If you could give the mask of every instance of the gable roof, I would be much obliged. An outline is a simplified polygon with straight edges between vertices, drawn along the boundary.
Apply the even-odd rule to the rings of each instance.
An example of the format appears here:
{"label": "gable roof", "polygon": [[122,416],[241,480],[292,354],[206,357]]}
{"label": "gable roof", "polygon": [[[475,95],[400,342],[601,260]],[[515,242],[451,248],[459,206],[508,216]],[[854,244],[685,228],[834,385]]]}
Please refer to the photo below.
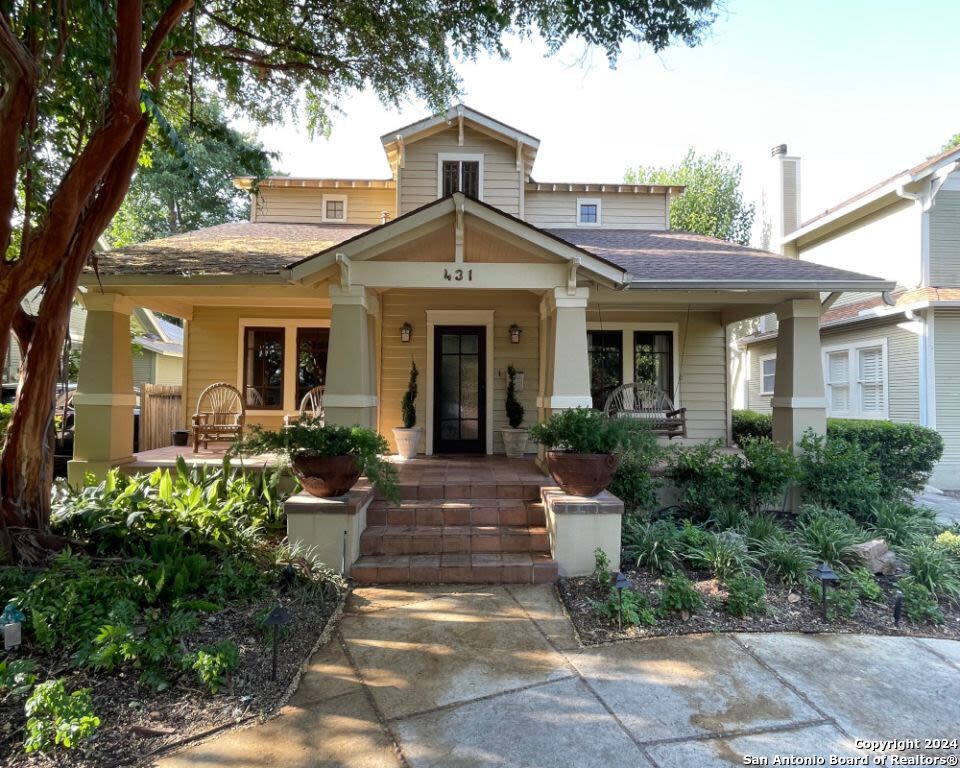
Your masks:
{"label": "gable roof", "polygon": [[405,141],[413,139],[419,135],[439,127],[448,127],[461,118],[483,128],[488,132],[498,134],[504,138],[510,139],[512,143],[519,142],[538,149],[540,141],[535,137],[461,103],[450,107],[444,111],[386,133],[381,136],[382,143],[386,146],[400,139]]}

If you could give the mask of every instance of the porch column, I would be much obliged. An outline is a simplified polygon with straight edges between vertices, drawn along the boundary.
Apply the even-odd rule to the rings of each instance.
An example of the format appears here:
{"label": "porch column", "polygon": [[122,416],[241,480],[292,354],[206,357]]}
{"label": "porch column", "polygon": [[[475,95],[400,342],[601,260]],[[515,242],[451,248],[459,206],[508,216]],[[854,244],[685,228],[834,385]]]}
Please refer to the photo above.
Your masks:
{"label": "porch column", "polygon": [[347,426],[357,425],[376,429],[376,409],[378,405],[374,341],[374,325],[369,318],[378,312],[377,298],[370,295],[364,286],[353,285],[348,288],[332,285],[329,289],[332,311],[325,390],[323,401],[326,423]]}
{"label": "porch column", "polygon": [[796,452],[804,432],[810,429],[819,434],[826,432],[826,404],[822,369],[819,324],[821,305],[817,299],[798,299],[785,302],[775,309],[779,322],[773,404],[773,440],[779,444],[792,446]]}
{"label": "porch column", "polygon": [[580,407],[592,408],[592,399],[590,393],[589,368],[587,345],[586,309],[589,296],[589,288],[577,288],[572,294],[565,288],[557,288],[545,296],[541,307],[546,335],[544,368],[545,374],[543,391],[538,403],[542,417],[548,417],[553,411]]}
{"label": "porch column", "polygon": [[73,401],[75,409],[74,438],[74,458],[68,464],[68,481],[76,487],[82,486],[86,473],[102,478],[111,467],[132,461],[135,395],[133,390],[130,316],[134,308],[129,298],[120,295],[95,293],[91,291],[83,295],[82,302],[87,312],[77,387]]}

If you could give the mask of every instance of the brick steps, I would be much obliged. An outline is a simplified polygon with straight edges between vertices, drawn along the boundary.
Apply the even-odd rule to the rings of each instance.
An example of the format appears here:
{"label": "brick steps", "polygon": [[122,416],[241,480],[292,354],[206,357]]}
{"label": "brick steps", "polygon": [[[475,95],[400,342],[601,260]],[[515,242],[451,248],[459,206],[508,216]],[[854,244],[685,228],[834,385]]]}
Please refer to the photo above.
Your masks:
{"label": "brick steps", "polygon": [[[520,480],[514,482],[494,481],[472,482],[468,479],[442,481],[405,481],[402,475],[399,481],[400,497],[405,500],[475,499],[495,499],[529,501],[539,501],[542,482],[536,482]],[[377,501],[385,501],[383,496],[377,495]]]}
{"label": "brick steps", "polygon": [[482,525],[511,526],[545,526],[545,516],[543,504],[519,500],[473,499],[450,499],[446,500],[408,500],[397,504],[385,501],[374,501],[367,512],[367,526],[478,526]]}
{"label": "brick steps", "polygon": [[360,554],[365,555],[388,555],[462,553],[549,553],[549,540],[546,527],[537,526],[510,526],[488,525],[464,526],[368,526],[360,536]]}
{"label": "brick steps", "polygon": [[401,555],[363,555],[352,565],[351,576],[356,582],[365,584],[430,583],[456,583],[479,584],[512,583],[542,584],[555,582],[558,577],[558,564],[546,553],[486,553],[460,554],[447,553],[443,554]]}

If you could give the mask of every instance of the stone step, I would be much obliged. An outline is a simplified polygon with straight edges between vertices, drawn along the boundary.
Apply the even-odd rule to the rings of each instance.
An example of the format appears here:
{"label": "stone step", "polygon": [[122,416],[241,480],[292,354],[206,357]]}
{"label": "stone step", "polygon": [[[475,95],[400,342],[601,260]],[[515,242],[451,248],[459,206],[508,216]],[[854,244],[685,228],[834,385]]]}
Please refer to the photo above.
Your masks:
{"label": "stone step", "polygon": [[355,582],[365,584],[455,583],[490,584],[496,583],[541,584],[556,582],[558,576],[558,564],[547,554],[511,553],[496,554],[492,553],[460,554],[447,553],[428,555],[363,555],[351,567],[350,576]]}
{"label": "stone step", "polygon": [[437,499],[433,500],[409,500],[398,503],[387,501],[374,501],[367,512],[367,526],[396,526],[454,526],[477,525],[521,526],[526,525],[545,526],[545,513],[542,503],[517,500],[475,499]]}
{"label": "stone step", "polygon": [[368,526],[360,536],[360,554],[365,555],[408,555],[454,553],[474,554],[479,553],[549,553],[549,539],[546,527],[523,526],[474,525],[469,526]]}
{"label": "stone step", "polygon": [[[447,480],[434,482],[419,480],[405,482],[402,474],[399,481],[400,497],[405,500],[472,499],[499,499],[529,501],[539,501],[541,487],[549,482],[549,478],[530,478],[521,480],[476,482],[472,482],[467,478],[461,481],[455,480]],[[382,495],[377,495],[377,501],[387,500]]]}

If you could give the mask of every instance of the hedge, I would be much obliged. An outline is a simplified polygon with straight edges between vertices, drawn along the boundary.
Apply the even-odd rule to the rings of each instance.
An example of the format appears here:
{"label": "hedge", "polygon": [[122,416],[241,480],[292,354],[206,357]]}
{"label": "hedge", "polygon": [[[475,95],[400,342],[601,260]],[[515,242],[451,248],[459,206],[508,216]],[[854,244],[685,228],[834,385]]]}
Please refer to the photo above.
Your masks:
{"label": "hedge", "polygon": [[[939,433],[932,429],[912,424],[897,423],[881,420],[862,420],[830,418],[827,422],[827,437],[857,444],[868,453],[875,463],[886,494],[891,496],[902,490],[916,491],[922,488],[943,452],[943,440]],[[738,444],[744,439],[756,437],[772,437],[772,416],[750,411],[734,411],[732,415],[732,440]]]}

